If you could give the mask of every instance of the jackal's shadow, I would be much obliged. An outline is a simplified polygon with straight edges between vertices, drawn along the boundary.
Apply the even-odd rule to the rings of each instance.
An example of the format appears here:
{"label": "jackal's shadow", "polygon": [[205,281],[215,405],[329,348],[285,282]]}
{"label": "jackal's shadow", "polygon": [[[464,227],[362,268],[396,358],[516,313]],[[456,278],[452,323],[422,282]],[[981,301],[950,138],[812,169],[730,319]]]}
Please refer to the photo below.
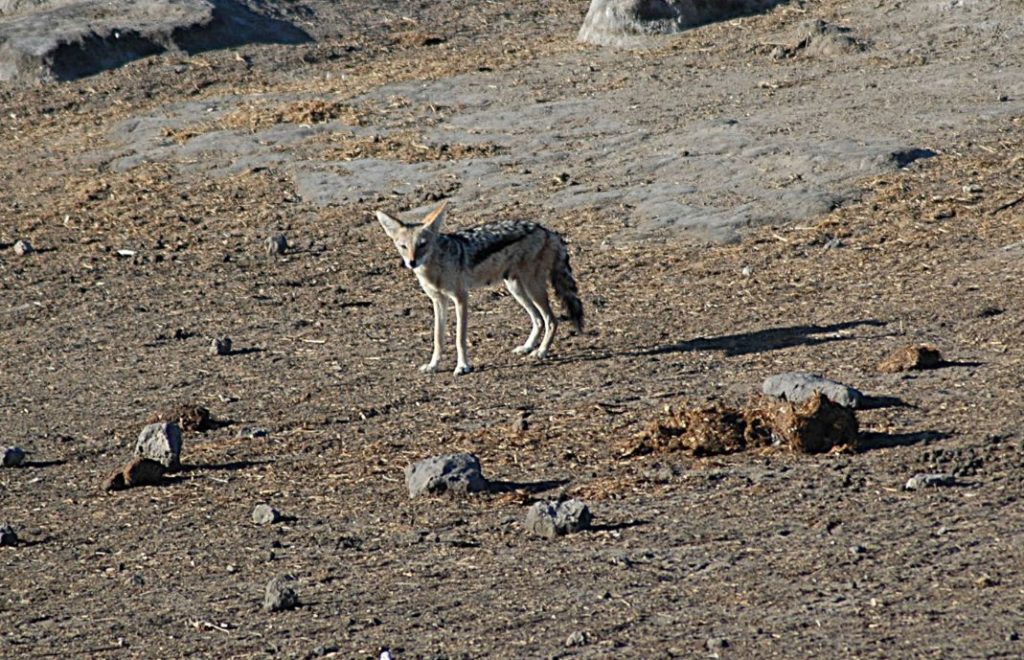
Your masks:
{"label": "jackal's shadow", "polygon": [[885,322],[874,319],[867,319],[824,325],[805,325],[776,328],[712,337],[702,337],[669,344],[662,344],[626,354],[636,356],[655,355],[691,351],[723,351],[726,356],[736,356],[777,350],[797,346],[812,346],[837,341],[854,339],[857,335],[839,335],[840,332],[863,326],[874,327],[884,326]]}
{"label": "jackal's shadow", "polygon": [[736,356],[773,351],[796,346],[810,346],[860,338],[857,334],[838,334],[844,331],[862,327],[885,327],[886,322],[875,319],[865,319],[825,325],[804,325],[775,328],[711,337],[700,337],[676,342],[661,344],[629,351],[616,351],[596,352],[588,355],[566,356],[560,360],[567,362],[604,360],[616,357],[637,357],[696,351],[721,351],[727,356]]}

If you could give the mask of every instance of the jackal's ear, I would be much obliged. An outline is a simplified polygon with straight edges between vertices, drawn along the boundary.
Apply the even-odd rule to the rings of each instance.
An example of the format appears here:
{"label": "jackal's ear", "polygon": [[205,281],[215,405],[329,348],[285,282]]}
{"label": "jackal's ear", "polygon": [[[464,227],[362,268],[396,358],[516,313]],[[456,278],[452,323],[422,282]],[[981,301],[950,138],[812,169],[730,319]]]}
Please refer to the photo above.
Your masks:
{"label": "jackal's ear", "polygon": [[439,231],[445,215],[447,204],[447,200],[445,200],[434,210],[425,217],[423,221],[423,226],[435,232]]}
{"label": "jackal's ear", "polygon": [[403,226],[400,222],[394,219],[382,211],[376,211],[375,213],[379,222],[388,236],[394,239],[397,235]]}

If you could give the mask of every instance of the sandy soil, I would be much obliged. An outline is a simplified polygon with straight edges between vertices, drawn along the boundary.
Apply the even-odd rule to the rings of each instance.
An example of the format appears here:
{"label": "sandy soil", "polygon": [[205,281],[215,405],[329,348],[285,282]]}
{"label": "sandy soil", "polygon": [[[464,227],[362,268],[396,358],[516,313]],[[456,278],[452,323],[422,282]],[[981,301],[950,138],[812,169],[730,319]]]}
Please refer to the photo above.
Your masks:
{"label": "sandy soil", "polygon": [[[0,655],[375,657],[385,647],[396,657],[955,657],[1018,657],[1023,653],[1024,459],[1021,328],[1024,323],[1024,112],[1017,11],[1000,3],[911,2],[886,8],[828,0],[781,5],[764,15],[698,28],[644,53],[597,51],[572,42],[586,6],[580,2],[386,4],[374,13],[358,3],[257,3],[315,35],[316,43],[153,57],[73,83],[1,89],[0,442],[30,451],[27,467],[0,469],[0,523],[12,524],[22,542],[0,549]],[[520,308],[500,290],[475,293],[471,318],[473,375],[419,374],[430,349],[430,305],[371,215],[421,207],[449,197],[453,227],[497,217],[529,217],[567,236],[589,321],[585,335],[559,334],[550,360],[539,364],[510,353],[529,328]],[[667,406],[714,400],[740,406],[768,375],[791,370],[818,372],[857,387],[882,405],[860,412],[860,450],[809,456],[771,448],[700,459],[682,452],[629,455],[636,438]],[[154,411],[182,402],[207,406],[221,426],[185,434],[184,469],[161,486],[106,493],[100,489]],[[488,477],[511,484],[509,493],[408,500],[401,471],[412,460],[456,450],[476,452]],[[583,497],[595,515],[595,530],[552,541],[527,534],[521,524],[532,500]],[[855,28],[866,49],[788,54],[812,18]],[[946,361],[940,368],[889,375],[876,367],[890,351],[918,342],[937,345]],[[272,615],[259,610],[268,580],[294,576],[301,607]],[[921,471],[954,474],[958,485],[908,492],[903,483]],[[264,501],[284,512],[284,522],[257,527],[250,512]],[[267,256],[264,241],[282,231],[294,248],[283,257]],[[232,337],[233,354],[210,356],[212,337]],[[34,254],[14,254],[18,239],[30,240]],[[266,428],[267,437],[244,438],[243,427]]]}

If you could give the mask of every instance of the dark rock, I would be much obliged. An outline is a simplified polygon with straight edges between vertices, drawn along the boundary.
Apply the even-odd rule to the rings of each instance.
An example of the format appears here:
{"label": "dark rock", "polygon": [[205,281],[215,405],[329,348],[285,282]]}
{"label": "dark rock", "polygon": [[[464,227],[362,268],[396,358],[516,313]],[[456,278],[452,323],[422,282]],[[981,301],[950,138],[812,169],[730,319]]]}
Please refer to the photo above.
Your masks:
{"label": "dark rock", "polygon": [[525,527],[530,531],[541,536],[552,538],[589,529],[592,519],[592,515],[587,506],[581,501],[573,499],[562,502],[537,502],[528,511],[525,522]]}
{"label": "dark rock", "polygon": [[212,355],[217,356],[229,355],[232,351],[232,341],[229,337],[213,338],[208,352]]}
{"label": "dark rock", "polygon": [[417,462],[406,467],[405,472],[406,483],[411,499],[424,493],[433,494],[447,493],[463,494],[487,490],[489,484],[482,474],[479,459],[474,455],[465,452],[434,457]]}
{"label": "dark rock", "polygon": [[7,546],[14,546],[18,544],[18,538],[12,526],[8,525],[0,526],[0,547]]}
{"label": "dark rock", "polygon": [[292,585],[293,580],[289,577],[279,577],[271,580],[266,586],[263,604],[263,610],[267,612],[272,612],[283,611],[293,609],[298,606],[298,599],[297,594]]}
{"label": "dark rock", "polygon": [[269,432],[265,429],[256,427],[242,427],[237,431],[236,436],[238,438],[248,438],[252,439],[257,438],[265,438],[269,436]]}
{"label": "dark rock", "polygon": [[4,450],[2,458],[2,467],[20,467],[24,462],[26,455],[24,450],[16,446],[7,448]]}
{"label": "dark rock", "polygon": [[287,237],[283,234],[278,234],[268,237],[266,243],[267,255],[284,255],[288,249],[288,244]]}

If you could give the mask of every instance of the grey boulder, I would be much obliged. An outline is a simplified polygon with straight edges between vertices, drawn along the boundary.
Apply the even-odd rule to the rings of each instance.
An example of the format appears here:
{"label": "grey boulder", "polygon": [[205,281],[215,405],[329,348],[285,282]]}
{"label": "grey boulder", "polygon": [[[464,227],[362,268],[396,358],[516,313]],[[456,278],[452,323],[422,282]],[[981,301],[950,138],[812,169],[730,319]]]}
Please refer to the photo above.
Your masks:
{"label": "grey boulder", "polygon": [[281,515],[279,511],[267,504],[258,504],[254,509],[252,515],[253,523],[262,525],[275,523],[281,520]]}
{"label": "grey boulder", "polygon": [[180,428],[175,422],[164,422],[147,425],[139,435],[134,452],[136,456],[149,459],[159,463],[169,470],[177,470],[180,466],[180,455],[182,448],[182,440]]}
{"label": "grey boulder", "polygon": [[762,392],[766,395],[785,400],[794,403],[801,403],[808,399],[816,392],[838,405],[848,408],[858,409],[863,403],[863,394],[857,390],[841,383],[814,374],[798,372],[791,372],[771,376],[762,383]]}
{"label": "grey boulder", "polygon": [[930,488],[948,486],[952,486],[956,484],[956,480],[955,476],[951,474],[929,473],[922,473],[912,476],[905,485],[905,490],[919,490],[925,488]]}
{"label": "grey boulder", "polygon": [[529,510],[526,517],[525,525],[528,530],[541,536],[552,538],[589,529],[592,519],[592,515],[586,504],[579,500],[572,499],[561,502],[537,502]]}
{"label": "grey boulder", "polygon": [[438,456],[419,461],[406,467],[405,472],[406,483],[411,499],[423,494],[439,494],[443,493],[460,494],[484,491],[488,489],[488,482],[482,475],[480,461],[475,455],[466,453],[457,453]]}

